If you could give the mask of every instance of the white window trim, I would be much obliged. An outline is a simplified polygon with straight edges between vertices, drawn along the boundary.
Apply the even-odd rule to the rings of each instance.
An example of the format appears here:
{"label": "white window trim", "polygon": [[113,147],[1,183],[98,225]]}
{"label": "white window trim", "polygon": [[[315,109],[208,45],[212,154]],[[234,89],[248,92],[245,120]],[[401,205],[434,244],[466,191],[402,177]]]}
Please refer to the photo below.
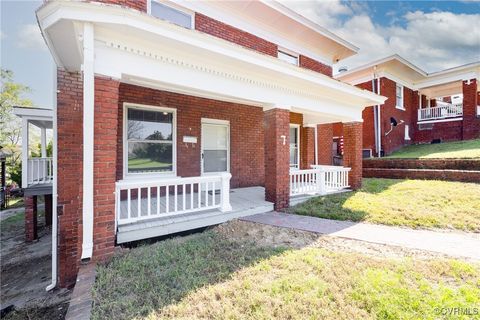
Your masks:
{"label": "white window trim", "polygon": [[[123,153],[123,180],[153,178],[167,178],[176,177],[177,167],[177,117],[175,108],[171,108],[149,105],[140,104],[125,102],[123,105],[123,139],[122,143]],[[159,172],[151,173],[153,172],[139,173],[128,173],[128,149],[127,136],[128,114],[128,109],[136,109],[154,111],[160,112],[164,111],[173,113],[172,144],[172,171],[166,172]]]}
{"label": "white window trim", "polygon": [[[152,1],[157,2],[163,5],[179,11],[190,16],[191,22],[191,30],[195,30],[195,12],[191,10],[187,9],[169,1],[153,0],[147,0],[147,14],[151,16],[151,5]],[[173,22],[167,21],[168,22],[174,24]]]}
{"label": "white window trim", "polygon": [[[297,58],[297,63],[294,65],[299,66],[300,62],[300,55],[298,53],[288,49],[281,47],[277,47],[277,58],[279,58],[279,52],[285,53],[286,54]],[[283,61],[287,63],[289,62]]]}
{"label": "white window trim", "polygon": [[[405,111],[404,102],[404,86],[398,83],[396,83],[395,94],[395,99],[396,109],[402,110]],[[400,87],[401,89],[401,106],[397,105],[397,87]]]}
{"label": "white window trim", "polygon": [[405,125],[405,135],[404,139],[408,141],[412,139],[410,137],[409,134],[409,125]]}
{"label": "white window trim", "polygon": [[[298,131],[297,138],[297,158],[298,160],[297,167],[292,167],[290,163],[289,163],[291,171],[292,170],[299,170],[300,168],[301,159],[300,158],[300,129],[301,126],[297,124],[291,124],[290,123],[289,128],[297,128],[297,133]],[[289,147],[290,145],[290,140],[289,142]]]}
{"label": "white window trim", "polygon": [[202,128],[203,124],[219,125],[223,125],[227,127],[227,170],[226,172],[230,173],[231,146],[230,135],[230,121],[226,120],[215,119],[207,118],[201,118],[201,126],[200,131],[201,135],[200,142],[201,143],[200,148],[200,156],[201,174],[202,176],[217,175],[225,171],[219,172],[210,172],[204,173],[204,163],[202,158],[203,148],[203,139]]}

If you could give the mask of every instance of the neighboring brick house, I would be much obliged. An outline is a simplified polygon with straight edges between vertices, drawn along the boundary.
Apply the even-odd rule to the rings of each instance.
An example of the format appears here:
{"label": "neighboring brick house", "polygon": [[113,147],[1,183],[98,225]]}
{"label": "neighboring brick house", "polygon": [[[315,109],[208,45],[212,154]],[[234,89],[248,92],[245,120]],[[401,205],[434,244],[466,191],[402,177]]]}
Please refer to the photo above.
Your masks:
{"label": "neighboring brick house", "polygon": [[[384,97],[332,79],[332,64],[356,53],[358,48],[276,2],[246,1],[109,1],[80,2],[48,1],[37,12],[39,25],[57,65],[57,103],[54,109],[57,151],[53,158],[58,169],[53,182],[54,220],[58,219],[58,256],[53,254],[53,286],[58,276],[60,286],[73,285],[81,259],[98,261],[109,257],[118,243],[159,236],[219,223],[239,216],[288,207],[291,199],[313,194],[323,194],[348,187],[357,188],[361,185],[362,111],[366,106],[385,102]],[[331,156],[331,143],[326,144],[323,135],[336,122],[344,123],[344,163],[350,170],[339,167],[310,167]]]}
{"label": "neighboring brick house", "polygon": [[397,55],[389,57],[337,74],[336,78],[342,81],[379,94],[388,98],[383,105],[365,108],[362,115],[363,119],[363,147],[367,154],[371,152],[372,156],[378,156],[379,152],[387,155],[406,145],[411,144],[473,139],[480,138],[480,81],[480,62],[473,63],[433,73],[427,73]]}

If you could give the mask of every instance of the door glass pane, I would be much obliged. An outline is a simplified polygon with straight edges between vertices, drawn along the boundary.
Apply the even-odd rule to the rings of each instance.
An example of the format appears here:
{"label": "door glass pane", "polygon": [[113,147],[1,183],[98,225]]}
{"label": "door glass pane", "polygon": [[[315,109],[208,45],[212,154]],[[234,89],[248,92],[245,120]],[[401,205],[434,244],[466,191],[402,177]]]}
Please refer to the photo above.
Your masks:
{"label": "door glass pane", "polygon": [[204,125],[202,135],[203,133],[203,148],[206,150],[227,150],[227,127],[219,125]]}
{"label": "door glass pane", "polygon": [[171,143],[162,143],[140,142],[128,142],[128,172],[131,173],[160,172],[173,170],[173,147]]}
{"label": "door glass pane", "polygon": [[227,150],[204,150],[204,172],[220,172],[227,171]]}

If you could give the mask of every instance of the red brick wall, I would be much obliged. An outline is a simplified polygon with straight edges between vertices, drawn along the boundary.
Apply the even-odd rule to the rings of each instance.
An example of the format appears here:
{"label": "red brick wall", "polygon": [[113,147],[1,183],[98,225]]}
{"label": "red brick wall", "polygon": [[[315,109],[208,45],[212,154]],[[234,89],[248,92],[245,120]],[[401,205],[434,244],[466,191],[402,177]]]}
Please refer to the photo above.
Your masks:
{"label": "red brick wall", "polygon": [[363,168],[376,168],[412,169],[422,169],[453,170],[467,170],[480,171],[480,160],[474,159],[394,159],[382,158],[384,159],[363,159]]}
{"label": "red brick wall", "polygon": [[333,124],[322,124],[317,126],[317,135],[318,157],[318,164],[328,165],[332,165],[332,159],[333,155],[332,153],[333,135],[334,137],[333,128]]}
{"label": "red brick wall", "polygon": [[439,139],[442,141],[453,141],[462,140],[462,121],[453,121],[451,122],[441,122],[430,124],[432,129],[422,129],[421,131],[417,124],[414,137],[414,143],[429,143],[435,139]]}
{"label": "red brick wall", "polygon": [[480,138],[480,118],[477,118],[476,113],[476,109],[478,104],[477,81],[476,79],[470,79],[472,80],[462,82],[463,92],[463,129],[462,136],[463,140],[470,139]]}
{"label": "red brick wall", "polygon": [[[257,51],[277,58],[278,45],[259,37],[231,26],[199,13],[195,13],[195,29],[223,39]],[[299,58],[299,66],[308,69],[324,74],[331,77],[332,75],[332,67],[319,62],[306,56],[300,55]]]}
{"label": "red brick wall", "polygon": [[83,131],[83,86],[81,73],[70,73],[58,69],[57,76],[57,118],[58,168],[58,221],[59,237],[58,241],[59,275],[59,285],[63,287],[69,286],[75,283],[81,249],[82,235],[82,201]]}
{"label": "red brick wall", "polygon": [[299,66],[308,69],[324,74],[328,76],[332,77],[332,67],[321,63],[311,58],[307,57],[303,55],[300,55],[299,60]]}
{"label": "red brick wall", "polygon": [[[177,109],[177,175],[185,177],[190,176],[199,176],[201,172],[200,158],[201,146],[201,118],[210,118],[230,121],[230,170],[232,174],[231,187],[263,186],[264,182],[264,152],[263,143],[264,139],[263,118],[263,112],[261,108],[190,96],[125,84],[121,83],[120,88],[120,94],[118,107],[119,119],[123,119],[123,103],[126,102],[173,108]],[[123,136],[123,122],[118,120],[117,149],[117,179],[122,179],[123,169]],[[189,145],[183,143],[183,136],[196,136],[198,143]]]}
{"label": "red brick wall", "polygon": [[333,137],[339,137],[343,136],[343,124],[341,122],[337,122],[332,124],[332,128],[333,132],[332,131]]}
{"label": "red brick wall", "polygon": [[110,79],[96,76],[95,79],[95,110],[94,133],[94,217],[93,258],[96,260],[102,260],[112,255],[115,243],[115,193],[117,149],[118,104],[119,82]]}
{"label": "red brick wall", "polygon": [[363,168],[363,177],[368,178],[374,178],[407,179],[424,179],[452,181],[471,182],[476,182],[480,181],[480,171],[454,170],[445,170],[423,169],[390,169],[368,168]]}
{"label": "red brick wall", "polygon": [[[289,132],[290,116],[288,110],[278,109],[272,109],[264,112],[265,132],[265,138],[264,142],[265,148],[265,199],[274,203],[275,210],[280,210],[289,207],[289,151]],[[286,143],[280,137],[285,135]]]}
{"label": "red brick wall", "polygon": [[37,196],[24,196],[25,216],[25,236],[27,243],[37,239],[38,237],[37,227],[38,223],[37,206]]}
{"label": "red brick wall", "polygon": [[[410,138],[412,138],[412,122],[411,117],[412,111],[412,105],[414,97],[413,90],[412,90],[404,86],[404,105],[405,111],[396,108],[396,83],[384,77],[380,79],[381,86],[380,91],[380,95],[388,97],[384,105],[381,106],[381,113],[382,149],[387,155],[399,149],[405,145],[411,143],[411,141],[405,140],[405,125],[409,125]],[[391,117],[395,118],[398,124],[388,135],[384,134],[391,130],[390,121]],[[401,120],[403,120],[404,124],[401,124]]]}
{"label": "red brick wall", "polygon": [[311,127],[302,127],[301,130],[300,148],[301,154],[300,158],[301,169],[311,169],[311,165],[315,164],[315,128]]}
{"label": "red brick wall", "polygon": [[149,0],[96,0],[91,2],[100,2],[110,4],[120,5],[126,7],[132,8],[141,11],[146,12],[147,10],[147,1]]}
{"label": "red brick wall", "polygon": [[271,56],[277,56],[277,45],[261,38],[211,18],[199,13],[195,13],[195,29],[223,39]]}
{"label": "red brick wall", "polygon": [[363,124],[360,122],[352,122],[343,124],[344,140],[344,150],[343,165],[346,167],[350,167],[351,171],[349,173],[349,183],[352,189],[357,189],[361,188],[362,182],[362,132]]}

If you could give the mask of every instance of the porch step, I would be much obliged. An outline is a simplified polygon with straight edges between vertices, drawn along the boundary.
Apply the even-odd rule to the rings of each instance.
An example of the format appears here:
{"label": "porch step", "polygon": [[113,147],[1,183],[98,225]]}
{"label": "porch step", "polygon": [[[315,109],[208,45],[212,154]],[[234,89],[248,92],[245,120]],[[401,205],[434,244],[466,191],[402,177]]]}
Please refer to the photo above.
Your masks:
{"label": "porch step", "polygon": [[219,224],[233,219],[260,213],[270,212],[274,210],[273,203],[264,200],[264,189],[260,187],[233,189],[230,198],[231,198],[232,212],[223,213],[217,209],[200,212],[194,212],[182,214],[177,216],[152,219],[126,225],[118,226],[117,233],[117,244],[167,235],[209,226]]}

